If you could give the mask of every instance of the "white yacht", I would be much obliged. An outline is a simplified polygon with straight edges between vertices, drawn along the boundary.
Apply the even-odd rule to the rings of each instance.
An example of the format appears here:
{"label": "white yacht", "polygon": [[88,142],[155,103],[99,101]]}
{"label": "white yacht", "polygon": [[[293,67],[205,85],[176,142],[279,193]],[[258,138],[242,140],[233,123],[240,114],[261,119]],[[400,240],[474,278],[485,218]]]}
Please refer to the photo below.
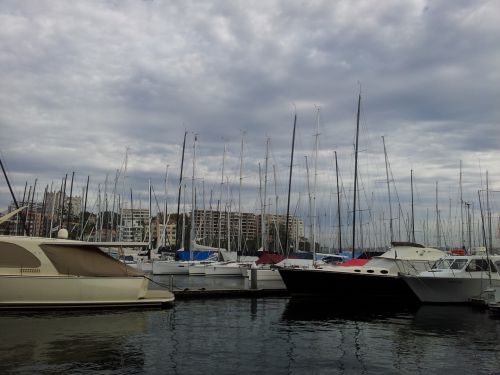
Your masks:
{"label": "white yacht", "polygon": [[428,303],[467,303],[474,299],[482,299],[487,288],[500,288],[500,256],[472,255],[468,255],[460,256],[447,256],[437,262],[429,271],[425,271],[415,275],[402,275],[403,279],[417,296],[421,302]]}
{"label": "white yacht", "polygon": [[175,297],[171,292],[164,290],[148,290],[149,279],[141,272],[104,253],[100,248],[107,244],[67,240],[67,231],[63,229],[59,239],[16,236],[0,236],[0,308],[40,308],[69,307],[97,307],[158,306],[172,303]]}

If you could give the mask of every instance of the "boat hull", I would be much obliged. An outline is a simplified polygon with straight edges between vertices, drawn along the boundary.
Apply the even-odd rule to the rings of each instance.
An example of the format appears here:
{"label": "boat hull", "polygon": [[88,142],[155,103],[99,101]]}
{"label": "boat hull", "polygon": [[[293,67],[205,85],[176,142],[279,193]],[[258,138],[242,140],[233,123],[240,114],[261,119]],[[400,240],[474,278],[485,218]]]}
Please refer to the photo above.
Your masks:
{"label": "boat hull", "polygon": [[154,275],[169,274],[176,274],[189,275],[189,262],[167,261],[155,261],[152,265],[152,272]]}
{"label": "boat hull", "polygon": [[279,272],[290,294],[294,296],[311,297],[328,297],[338,300],[346,300],[360,302],[385,300],[396,302],[405,302],[418,303],[418,298],[403,280],[402,277],[391,275],[356,274],[348,272],[340,272],[317,269],[310,270],[281,268]]}
{"label": "boat hull", "polygon": [[220,276],[241,277],[242,275],[240,265],[237,263],[230,263],[228,264],[221,264],[207,265],[205,269],[205,276]]}
{"label": "boat hull", "polygon": [[446,277],[432,277],[410,276],[404,276],[405,281],[417,296],[422,303],[469,303],[473,299],[482,298],[486,289],[490,287],[500,287],[500,280],[496,279],[489,280],[485,278]]}
{"label": "boat hull", "polygon": [[[257,269],[256,272],[257,281],[267,281],[280,280],[282,279],[279,271],[276,267],[275,269]],[[251,282],[252,280],[252,269],[248,269],[247,272],[247,276]]]}
{"label": "boat hull", "polygon": [[124,278],[104,277],[47,276],[10,276],[0,276],[0,309],[37,308],[63,307],[68,308],[93,307],[124,307],[153,305],[158,306],[174,301],[174,295],[167,291],[153,292],[147,291],[148,280],[143,277],[128,277]]}

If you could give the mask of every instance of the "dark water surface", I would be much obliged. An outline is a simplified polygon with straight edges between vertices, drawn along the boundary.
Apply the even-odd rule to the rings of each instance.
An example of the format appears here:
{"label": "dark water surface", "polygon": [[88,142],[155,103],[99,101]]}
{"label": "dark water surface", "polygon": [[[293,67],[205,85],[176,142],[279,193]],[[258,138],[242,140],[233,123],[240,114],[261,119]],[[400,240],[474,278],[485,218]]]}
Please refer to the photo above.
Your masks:
{"label": "dark water surface", "polygon": [[462,306],[425,306],[418,308],[388,308],[360,307],[350,310],[309,301],[299,301],[286,298],[264,298],[260,299],[233,299],[177,301],[173,308],[164,310],[106,311],[33,313],[0,313],[0,374],[280,374],[500,374],[500,321],[492,318],[489,313]]}

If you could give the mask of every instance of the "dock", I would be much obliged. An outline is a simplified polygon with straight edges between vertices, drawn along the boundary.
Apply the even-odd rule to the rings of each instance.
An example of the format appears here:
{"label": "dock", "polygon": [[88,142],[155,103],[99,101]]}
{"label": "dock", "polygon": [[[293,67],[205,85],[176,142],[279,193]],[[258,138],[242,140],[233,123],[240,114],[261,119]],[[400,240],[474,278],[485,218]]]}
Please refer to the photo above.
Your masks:
{"label": "dock", "polygon": [[207,289],[203,288],[195,289],[186,288],[182,289],[176,289],[172,290],[176,300],[199,299],[237,298],[250,298],[273,297],[284,297],[289,296],[287,289]]}

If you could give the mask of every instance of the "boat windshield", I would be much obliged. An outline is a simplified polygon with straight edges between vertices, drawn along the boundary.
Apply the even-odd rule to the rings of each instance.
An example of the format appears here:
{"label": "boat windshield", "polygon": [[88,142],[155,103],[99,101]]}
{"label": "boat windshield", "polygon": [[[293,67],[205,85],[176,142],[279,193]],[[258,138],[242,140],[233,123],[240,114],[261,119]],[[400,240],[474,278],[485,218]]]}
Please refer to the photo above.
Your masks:
{"label": "boat windshield", "polygon": [[445,259],[440,259],[432,266],[432,270],[437,270],[450,269],[450,266],[453,260],[454,259],[450,259],[444,258]]}
{"label": "boat windshield", "polygon": [[468,259],[464,258],[444,258],[437,261],[432,268],[432,270],[459,270],[464,268],[468,261]]}
{"label": "boat windshield", "polygon": [[464,268],[467,263],[467,259],[454,259],[451,265],[450,266],[451,269],[455,270],[459,270]]}

